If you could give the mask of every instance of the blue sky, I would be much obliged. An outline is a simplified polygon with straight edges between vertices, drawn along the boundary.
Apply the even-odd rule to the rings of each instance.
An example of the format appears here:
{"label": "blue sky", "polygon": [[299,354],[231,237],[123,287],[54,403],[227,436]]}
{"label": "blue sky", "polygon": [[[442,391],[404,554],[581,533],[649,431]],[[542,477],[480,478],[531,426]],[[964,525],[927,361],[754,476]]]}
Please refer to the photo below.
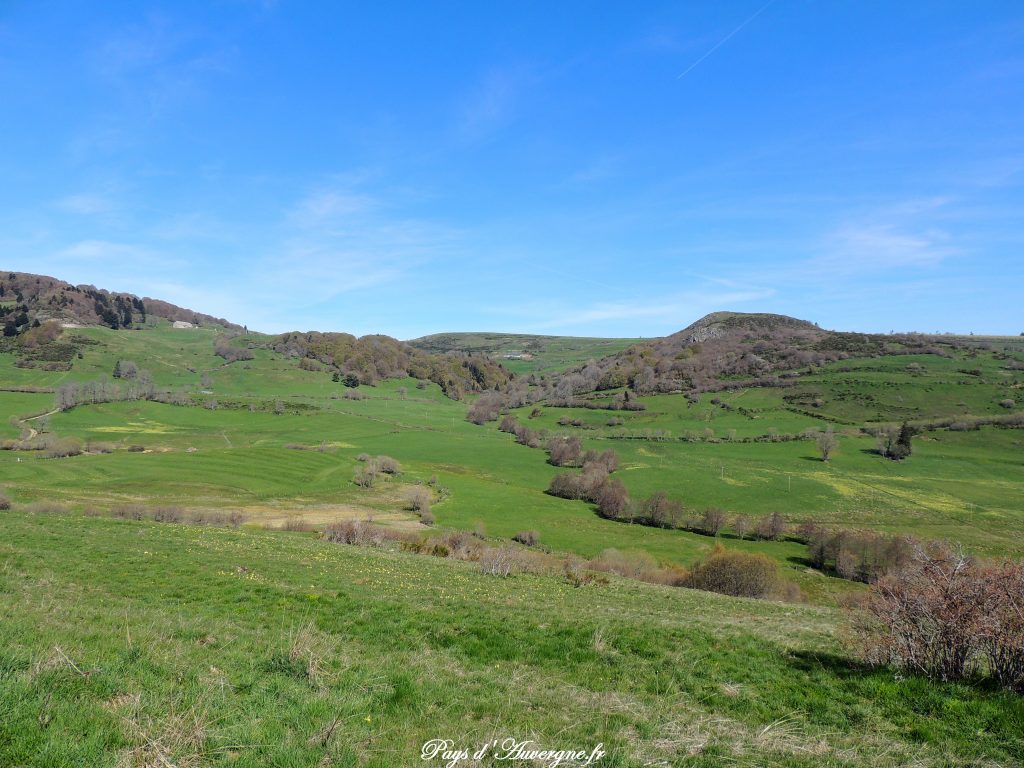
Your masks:
{"label": "blue sky", "polygon": [[493,330],[615,336],[662,336],[715,309],[781,312],[839,329],[1021,333],[1024,328],[1024,9],[1020,2],[897,2],[798,0],[663,3],[245,2],[91,3],[0,0],[0,266],[166,299],[267,331],[320,329],[410,337],[447,330]]}

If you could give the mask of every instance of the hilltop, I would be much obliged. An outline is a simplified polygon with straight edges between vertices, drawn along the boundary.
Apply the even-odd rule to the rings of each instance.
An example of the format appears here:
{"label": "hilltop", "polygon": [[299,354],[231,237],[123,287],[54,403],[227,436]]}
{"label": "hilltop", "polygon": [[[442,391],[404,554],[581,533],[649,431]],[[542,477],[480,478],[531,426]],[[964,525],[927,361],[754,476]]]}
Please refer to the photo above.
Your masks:
{"label": "hilltop", "polygon": [[844,359],[918,354],[948,356],[951,349],[965,346],[966,342],[956,337],[909,334],[867,334],[825,330],[808,321],[782,315],[758,313],[718,312],[708,315],[674,334],[637,343],[615,353],[574,367],[542,383],[562,399],[582,394],[627,388],[638,394],[715,391],[742,386],[780,386],[804,372]]}
{"label": "hilltop", "polygon": [[5,325],[5,335],[10,336],[25,327],[53,320],[67,326],[105,326],[114,329],[129,329],[144,326],[148,318],[160,318],[170,322],[181,321],[197,325],[206,325],[242,331],[242,327],[225,319],[187,309],[165,301],[123,292],[113,292],[90,285],[74,285],[50,276],[13,272],[0,272],[0,319]]}
{"label": "hilltop", "polygon": [[718,338],[746,333],[761,335],[771,332],[788,332],[793,335],[814,338],[825,334],[815,323],[784,315],[765,313],[744,313],[725,311],[720,311],[706,315],[686,328],[666,338],[667,341],[681,342],[685,344],[695,344]]}

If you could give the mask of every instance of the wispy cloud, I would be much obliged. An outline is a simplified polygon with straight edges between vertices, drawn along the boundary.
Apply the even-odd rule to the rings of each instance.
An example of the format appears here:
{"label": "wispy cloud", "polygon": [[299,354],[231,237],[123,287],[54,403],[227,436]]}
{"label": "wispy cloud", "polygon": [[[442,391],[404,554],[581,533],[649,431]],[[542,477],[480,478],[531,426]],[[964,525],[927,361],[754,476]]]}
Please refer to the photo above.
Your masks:
{"label": "wispy cloud", "polygon": [[899,201],[847,219],[825,234],[819,254],[807,264],[812,270],[844,275],[917,271],[936,267],[948,258],[961,252],[951,233],[940,225],[956,198],[948,196],[930,196]]}
{"label": "wispy cloud", "polygon": [[524,304],[506,305],[480,309],[485,313],[515,319],[516,327],[528,331],[541,332],[556,331],[570,333],[593,329],[612,335],[632,335],[629,331],[617,330],[617,326],[635,320],[642,320],[649,333],[670,333],[679,330],[709,312],[732,308],[739,308],[771,297],[775,292],[769,288],[758,288],[743,290],[715,290],[709,286],[705,289],[626,299],[604,299],[578,304],[568,301],[528,302]]}
{"label": "wispy cloud", "polygon": [[129,266],[162,264],[168,266],[175,266],[176,261],[148,247],[136,244],[94,239],[89,239],[76,242],[58,251],[54,257],[59,260],[112,264]]}
{"label": "wispy cloud", "polygon": [[628,48],[657,54],[672,53],[677,53],[688,48],[680,40],[676,30],[668,28],[657,28],[632,41]]}
{"label": "wispy cloud", "polygon": [[828,253],[815,260],[818,267],[843,274],[884,271],[912,268],[934,267],[958,250],[951,245],[951,235],[937,228],[917,231],[901,231],[893,226],[883,225],[844,226],[829,236]]}
{"label": "wispy cloud", "polygon": [[[160,117],[193,101],[205,91],[210,77],[231,70],[239,51],[221,35],[161,14],[151,14],[144,19],[109,32],[96,42],[87,56],[89,71],[133,109],[121,110],[119,123],[123,123],[125,115],[137,110],[150,119]],[[123,126],[99,129],[101,136],[110,134]]]}
{"label": "wispy cloud", "polygon": [[65,196],[56,201],[56,207],[64,212],[86,216],[110,213],[117,209],[118,205],[112,197],[102,194],[83,193]]}
{"label": "wispy cloud", "polygon": [[378,204],[376,199],[368,194],[343,188],[321,190],[310,194],[299,201],[288,214],[289,221],[297,226],[309,229],[316,228],[334,229],[344,225],[355,218],[364,216],[374,210]]}
{"label": "wispy cloud", "polygon": [[601,157],[571,173],[561,184],[568,186],[585,186],[608,179],[614,176],[619,167],[619,161],[615,158],[607,156]]}
{"label": "wispy cloud", "polygon": [[341,183],[316,187],[287,207],[278,226],[248,272],[248,290],[258,300],[277,301],[281,311],[275,326],[287,321],[287,315],[300,314],[318,305],[326,305],[361,291],[411,280],[415,274],[438,259],[450,257],[460,239],[460,232],[435,222],[404,215],[399,203],[356,184]]}
{"label": "wispy cloud", "polygon": [[464,98],[459,110],[459,131],[464,138],[479,139],[491,133],[510,121],[523,91],[532,77],[527,69],[522,67],[489,70]]}
{"label": "wispy cloud", "polygon": [[150,226],[148,232],[152,238],[161,241],[228,241],[238,236],[239,228],[206,211],[188,211],[180,213],[171,213]]}

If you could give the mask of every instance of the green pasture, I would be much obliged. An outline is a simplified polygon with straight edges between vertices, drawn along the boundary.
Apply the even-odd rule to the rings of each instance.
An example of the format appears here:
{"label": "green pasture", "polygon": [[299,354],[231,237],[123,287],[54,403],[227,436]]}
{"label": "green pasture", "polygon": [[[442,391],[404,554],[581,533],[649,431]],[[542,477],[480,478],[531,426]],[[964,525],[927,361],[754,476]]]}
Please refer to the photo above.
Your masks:
{"label": "green pasture", "polygon": [[600,766],[688,765],[693,766],[745,765],[803,767],[1010,765],[1024,760],[1024,702],[1018,697],[968,685],[946,685],[861,667],[839,642],[844,619],[835,609],[744,600],[625,581],[575,589],[554,576],[483,577],[470,563],[330,544],[300,534],[201,528],[40,513],[6,512],[0,520],[0,764],[31,767],[177,765],[389,768],[419,763],[422,742],[443,737],[473,747],[496,738],[530,740],[543,749],[604,747]]}
{"label": "green pasture", "polygon": [[[119,402],[82,406],[30,423],[55,437],[76,437],[114,452],[48,460],[40,452],[0,451],[3,484],[17,502],[59,498],[82,506],[145,502],[233,508],[271,507],[301,514],[335,504],[380,511],[401,510],[408,484],[438,479],[434,511],[440,525],[468,529],[483,525],[492,536],[506,537],[525,529],[537,529],[545,546],[590,556],[606,548],[641,549],[666,562],[688,564],[712,548],[712,539],[694,534],[632,526],[599,518],[589,504],[553,498],[544,492],[557,469],[548,465],[544,451],[522,447],[492,424],[478,426],[465,422],[467,403],[449,400],[434,383],[419,389],[415,380],[392,380],[351,390],[268,350],[256,349],[254,360],[228,364],[212,353],[215,332],[206,329],[176,330],[165,325],[142,331],[76,330],[100,343],[84,346],[70,373],[34,372],[36,385],[106,376],[117,360],[133,359],[165,386],[183,387],[196,404],[186,407],[147,402]],[[702,395],[695,404],[678,394],[642,397],[646,410],[639,412],[540,407],[540,416],[530,419],[532,406],[514,411],[521,424],[553,434],[581,436],[587,448],[616,450],[623,466],[617,473],[635,499],[661,490],[682,502],[694,517],[710,506],[754,518],[781,511],[791,523],[815,520],[830,524],[953,539],[985,554],[1020,554],[1024,522],[1024,457],[1021,431],[989,428],[970,432],[933,431],[915,438],[913,457],[899,464],[876,455],[872,438],[854,436],[845,421],[861,424],[880,414],[895,422],[901,412],[945,416],[953,404],[975,416],[1006,412],[998,403],[1008,391],[1019,397],[1021,372],[1007,370],[1003,353],[959,351],[960,359],[914,356],[841,361],[802,378],[796,387],[736,390]],[[799,544],[731,541],[732,545],[769,552],[813,594],[830,594],[834,588],[805,573]],[[403,476],[369,492],[351,483],[361,453],[391,455],[403,464]],[[18,435],[7,419],[47,411],[54,396],[0,391],[0,412],[8,438]],[[794,435],[831,425],[841,434],[839,450],[828,464],[820,461],[813,441],[767,442],[764,437]],[[11,381],[0,367],[0,386],[26,385],[24,368]],[[581,420],[583,427],[558,424],[561,417]],[[625,438],[667,434],[671,440]]]}

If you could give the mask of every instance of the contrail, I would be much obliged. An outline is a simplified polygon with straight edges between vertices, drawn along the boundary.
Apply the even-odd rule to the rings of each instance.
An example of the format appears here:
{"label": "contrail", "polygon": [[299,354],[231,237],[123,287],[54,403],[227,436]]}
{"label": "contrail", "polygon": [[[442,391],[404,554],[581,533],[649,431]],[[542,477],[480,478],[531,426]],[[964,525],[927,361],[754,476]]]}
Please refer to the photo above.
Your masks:
{"label": "contrail", "polygon": [[677,76],[677,80],[682,78],[694,69],[720,47],[752,21],[771,5],[776,1],[774,0],[769,0],[748,18],[735,28],[679,75]]}

